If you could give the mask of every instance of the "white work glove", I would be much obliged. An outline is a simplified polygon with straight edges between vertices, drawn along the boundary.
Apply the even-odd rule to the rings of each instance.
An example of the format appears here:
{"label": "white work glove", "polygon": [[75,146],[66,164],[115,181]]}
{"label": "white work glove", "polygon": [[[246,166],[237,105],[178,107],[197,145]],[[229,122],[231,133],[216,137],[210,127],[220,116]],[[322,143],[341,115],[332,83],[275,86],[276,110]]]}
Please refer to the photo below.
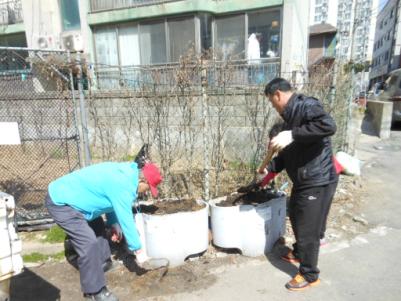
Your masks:
{"label": "white work glove", "polygon": [[261,182],[268,173],[267,169],[265,168],[264,168],[262,173],[260,169],[257,169],[256,176],[256,180],[257,182]]}
{"label": "white work glove", "polygon": [[112,232],[111,240],[118,243],[122,240],[123,236],[123,233],[121,228],[119,224],[118,223],[114,223],[111,227],[111,234]]}
{"label": "white work glove", "polygon": [[271,144],[272,148],[277,150],[279,151],[283,149],[287,146],[293,142],[292,131],[288,130],[287,131],[283,131],[281,132],[276,136],[272,139]]}
{"label": "white work glove", "polygon": [[145,251],[141,249],[138,250],[134,252],[134,253],[136,257],[136,262],[137,262],[139,266],[141,266],[146,262],[150,260],[150,259],[149,255],[148,257]]}
{"label": "white work glove", "polygon": [[136,261],[139,267],[146,270],[152,270],[164,267],[168,267],[169,265],[169,260],[165,258],[154,258],[147,256],[146,252],[144,249],[140,249],[136,251],[134,251],[134,253],[136,257]]}

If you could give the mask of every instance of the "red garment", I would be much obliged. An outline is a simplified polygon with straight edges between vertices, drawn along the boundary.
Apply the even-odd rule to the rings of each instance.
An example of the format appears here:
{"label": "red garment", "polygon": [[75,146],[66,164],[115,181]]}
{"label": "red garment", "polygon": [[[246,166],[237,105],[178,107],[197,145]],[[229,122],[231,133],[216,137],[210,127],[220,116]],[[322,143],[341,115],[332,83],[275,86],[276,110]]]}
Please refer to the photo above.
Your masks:
{"label": "red garment", "polygon": [[[263,187],[269,184],[271,180],[275,178],[278,174],[279,173],[269,172],[263,179],[261,183],[260,184],[261,187]],[[333,154],[333,161],[337,175],[340,174],[341,174],[344,169],[344,168],[339,162]]]}
{"label": "red garment", "polygon": [[278,173],[270,172],[265,176],[260,184],[261,187],[264,187],[265,186],[273,179],[278,175]]}
{"label": "red garment", "polygon": [[333,161],[337,175],[341,174],[344,170],[344,168],[339,162],[333,154]]}

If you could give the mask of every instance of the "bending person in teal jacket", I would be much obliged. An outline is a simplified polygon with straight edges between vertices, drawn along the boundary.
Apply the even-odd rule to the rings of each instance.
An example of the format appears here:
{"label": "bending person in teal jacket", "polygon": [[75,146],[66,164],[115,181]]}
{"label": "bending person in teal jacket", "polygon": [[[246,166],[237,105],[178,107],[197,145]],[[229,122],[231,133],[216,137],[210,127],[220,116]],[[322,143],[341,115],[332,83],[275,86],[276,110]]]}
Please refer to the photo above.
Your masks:
{"label": "bending person in teal jacket", "polygon": [[147,163],[139,170],[137,163],[116,163],[108,162],[93,165],[66,175],[50,183],[46,200],[46,206],[50,214],[58,225],[66,231],[74,248],[78,255],[78,266],[80,273],[81,287],[86,300],[92,300],[113,301],[118,300],[112,293],[107,290],[102,266],[105,261],[110,260],[110,248],[107,240],[104,236],[97,237],[88,222],[101,219],[101,215],[105,214],[107,224],[111,226],[114,234],[112,239],[119,242],[124,235],[129,250],[135,253],[137,261],[141,262],[147,258],[143,251],[132,212],[132,204],[136,201],[138,193],[144,193],[150,190],[153,196],[157,196],[157,186],[162,180],[159,170],[154,164]]}

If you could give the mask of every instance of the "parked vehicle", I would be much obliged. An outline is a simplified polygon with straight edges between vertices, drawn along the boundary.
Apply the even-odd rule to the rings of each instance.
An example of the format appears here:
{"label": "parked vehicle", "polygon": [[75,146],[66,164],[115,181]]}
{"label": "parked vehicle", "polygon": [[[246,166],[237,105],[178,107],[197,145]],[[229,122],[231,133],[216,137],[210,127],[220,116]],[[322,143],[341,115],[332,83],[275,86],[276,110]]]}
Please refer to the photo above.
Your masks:
{"label": "parked vehicle", "polygon": [[396,69],[390,73],[388,78],[384,84],[384,88],[383,92],[378,95],[378,99],[384,101],[389,101],[393,102],[393,107],[392,122],[401,122],[401,69]]}

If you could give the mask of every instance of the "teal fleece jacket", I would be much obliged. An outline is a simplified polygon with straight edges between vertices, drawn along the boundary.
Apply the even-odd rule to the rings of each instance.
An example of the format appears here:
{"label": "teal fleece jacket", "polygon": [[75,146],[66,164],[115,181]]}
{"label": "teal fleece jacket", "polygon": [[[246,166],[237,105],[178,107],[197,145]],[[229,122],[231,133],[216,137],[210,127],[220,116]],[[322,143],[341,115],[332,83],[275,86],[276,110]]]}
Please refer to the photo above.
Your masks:
{"label": "teal fleece jacket", "polygon": [[49,184],[49,194],[52,200],[55,204],[60,206],[67,205],[81,212],[88,221],[92,220],[106,213],[107,224],[111,225],[117,222],[120,224],[123,233],[129,249],[132,250],[137,250],[141,248],[141,244],[132,211],[132,204],[137,198],[137,192],[139,180],[139,172],[137,164],[129,162],[121,163],[106,162],[106,163],[95,164],[68,174],[54,181]]}

